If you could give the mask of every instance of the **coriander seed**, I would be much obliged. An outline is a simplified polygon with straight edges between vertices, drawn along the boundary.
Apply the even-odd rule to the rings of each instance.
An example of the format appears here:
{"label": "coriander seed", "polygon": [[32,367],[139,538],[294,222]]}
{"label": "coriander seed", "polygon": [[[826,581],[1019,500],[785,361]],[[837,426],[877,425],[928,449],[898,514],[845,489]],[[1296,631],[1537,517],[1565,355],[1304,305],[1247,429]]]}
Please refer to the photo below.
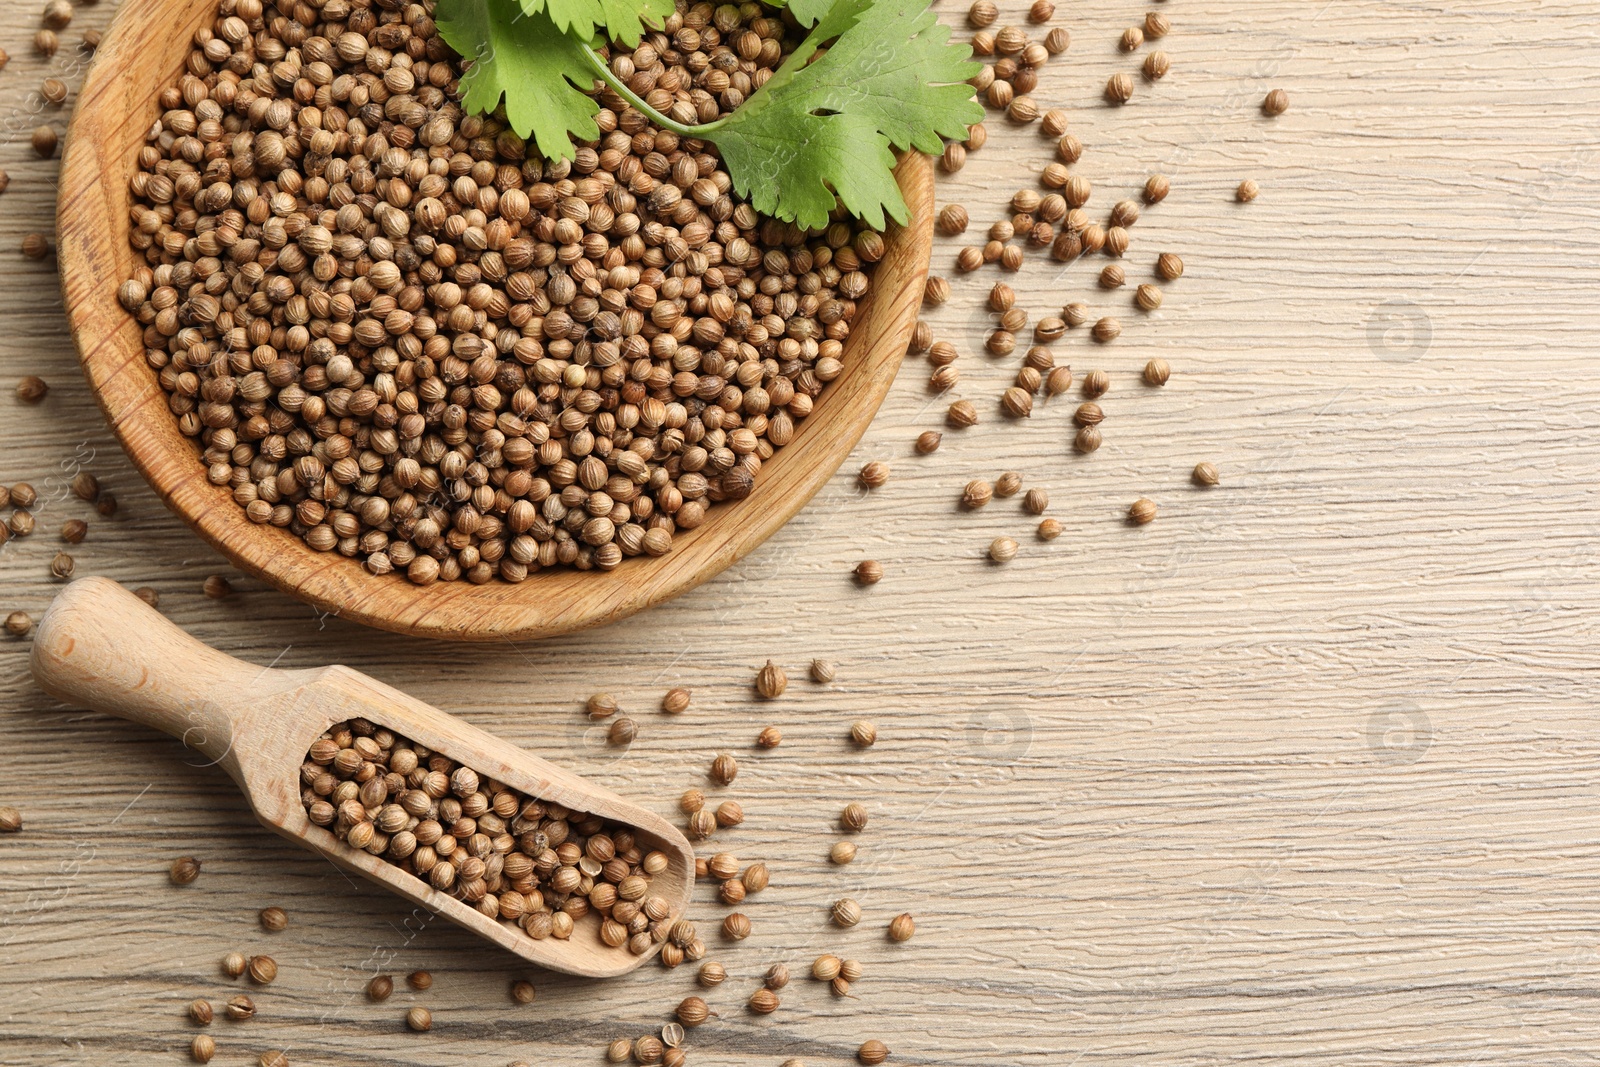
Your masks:
{"label": "coriander seed", "polygon": [[1109,218],[1113,226],[1125,228],[1130,227],[1136,223],[1140,217],[1140,209],[1136,201],[1125,199],[1114,204]]}
{"label": "coriander seed", "polygon": [[857,746],[864,748],[873,746],[877,739],[877,729],[872,723],[865,720],[859,720],[852,724],[850,731],[850,737]]}
{"label": "coriander seed", "polygon": [[692,788],[685,791],[680,798],[679,805],[680,811],[686,814],[692,814],[698,812],[704,808],[706,799],[702,791],[698,789]]}
{"label": "coriander seed", "polygon": [[233,591],[232,583],[225,577],[220,575],[209,575],[202,584],[202,591],[205,596],[211,599],[224,599],[231,595]]}
{"label": "coriander seed", "polygon": [[951,236],[958,235],[965,232],[969,224],[969,217],[966,208],[958,204],[944,206],[938,216],[938,226],[941,233]]}
{"label": "coriander seed", "polygon": [[855,927],[860,921],[862,916],[861,907],[854,900],[847,898],[841,898],[832,906],[831,915],[832,921],[838,926],[845,928]]}
{"label": "coriander seed", "polygon": [[59,38],[56,32],[47,28],[38,30],[33,39],[33,48],[36,53],[45,58],[52,58],[59,49]]}
{"label": "coriander seed", "polygon": [[1087,454],[1098,450],[1103,442],[1102,432],[1096,426],[1086,426],[1078,430],[1074,439],[1074,447],[1078,452]]}
{"label": "coriander seed", "polygon": [[37,261],[45,259],[50,253],[50,242],[43,234],[33,233],[25,236],[21,244],[20,249],[25,258]]}
{"label": "coriander seed", "polygon": [[1102,269],[1099,278],[1099,287],[1109,290],[1121,287],[1125,282],[1125,273],[1122,267],[1116,264],[1111,264]]}
{"label": "coriander seed", "polygon": [[947,423],[956,428],[970,428],[978,423],[978,416],[975,406],[968,400],[958,400],[951,404],[947,412]]}
{"label": "coriander seed", "polygon": [[936,306],[941,305],[949,299],[950,291],[950,284],[945,278],[935,275],[930,275],[925,285],[924,292],[924,302],[929,305]]}
{"label": "coriander seed", "polygon": [[712,781],[723,786],[729,785],[736,778],[738,771],[737,762],[731,754],[723,753],[715,757],[711,765],[709,775]]}
{"label": "coriander seed", "polygon": [[685,688],[675,688],[668,691],[663,698],[661,708],[664,713],[676,715],[681,714],[688,709],[691,699],[690,691]]}
{"label": "coriander seed", "polygon": [[1269,117],[1276,117],[1287,111],[1289,103],[1285,90],[1275,88],[1268,93],[1262,102],[1262,112]]}
{"label": "coriander seed", "polygon": [[370,980],[366,988],[366,994],[369,1000],[376,1002],[381,1002],[387,999],[393,992],[393,980],[387,975],[377,975]]}
{"label": "coriander seed", "polygon": [[214,1013],[211,1003],[204,999],[196,999],[188,1006],[188,1015],[191,1021],[197,1025],[204,1026],[208,1025],[213,1021]]}
{"label": "coriander seed", "polygon": [[748,1007],[754,1014],[772,1014],[780,1005],[779,997],[771,989],[762,988],[755,991],[748,1000]]}
{"label": "coriander seed", "polygon": [[765,863],[757,862],[749,866],[739,878],[748,893],[759,893],[770,885],[770,871]]}
{"label": "coriander seed", "polygon": [[1051,518],[1045,518],[1039,525],[1036,532],[1039,539],[1045,541],[1055,540],[1062,532],[1062,525],[1058,520]]}
{"label": "coriander seed", "polygon": [[22,827],[22,816],[20,811],[12,806],[0,807],[0,833],[18,833]]}
{"label": "coriander seed", "polygon": [[608,1046],[606,1056],[608,1061],[614,1063],[623,1063],[630,1058],[632,1051],[632,1042],[625,1038],[619,1038],[613,1040]]}
{"label": "coriander seed", "polygon": [[684,1030],[681,1024],[673,1022],[665,1025],[661,1030],[660,1037],[663,1044],[669,1049],[677,1049],[685,1038]]}
{"label": "coriander seed", "polygon": [[39,92],[41,97],[49,104],[58,106],[65,102],[69,94],[68,84],[58,78],[51,77],[44,80],[41,84]]}
{"label": "coriander seed", "polygon": [[913,917],[910,913],[902,913],[892,920],[888,928],[888,936],[891,941],[902,943],[911,939],[915,931],[915,923]]}
{"label": "coriander seed", "polygon": [[286,912],[280,907],[273,906],[262,909],[259,913],[258,917],[261,927],[268,932],[280,932],[286,929],[288,921]]}
{"label": "coriander seed", "polygon": [[846,865],[853,861],[857,854],[859,848],[855,843],[848,841],[839,841],[834,844],[830,850],[830,862],[836,865]]}
{"label": "coriander seed", "polygon": [[1161,307],[1163,300],[1163,295],[1160,289],[1152,284],[1144,283],[1139,285],[1135,293],[1135,304],[1141,310],[1147,312],[1154,312]]}
{"label": "coriander seed", "polygon": [[994,23],[998,17],[998,9],[993,0],[975,0],[968,12],[968,24],[976,29],[986,28]]}
{"label": "coriander seed", "polygon": [[1104,420],[1104,412],[1100,405],[1091,401],[1080,404],[1074,413],[1074,422],[1081,427],[1091,427],[1099,425]]}
{"label": "coriander seed", "polygon": [[872,586],[881,581],[884,572],[881,563],[875,560],[864,560],[857,564],[853,572],[854,579],[860,586]]}
{"label": "coriander seed", "polygon": [[965,485],[961,499],[961,505],[968,510],[977,510],[987,505],[993,497],[993,488],[989,482],[981,479],[974,479]]}
{"label": "coriander seed", "polygon": [[82,543],[88,533],[88,525],[81,520],[73,519],[63,523],[60,535],[62,540],[68,544],[74,545]]}
{"label": "coriander seed", "polygon": [[32,405],[42,402],[49,390],[49,386],[42,377],[28,375],[19,380],[15,389],[15,394],[18,400],[26,404]]}
{"label": "coriander seed", "polygon": [[1157,260],[1157,273],[1163,280],[1172,281],[1181,277],[1184,272],[1184,264],[1181,258],[1173,253],[1162,253]]}
{"label": "coriander seed", "polygon": [[1070,46],[1070,33],[1065,27],[1057,27],[1051,29],[1046,35],[1043,43],[1048,54],[1053,56],[1066,52]]}
{"label": "coriander seed", "polygon": [[1105,371],[1097,369],[1089,372],[1083,377],[1082,390],[1084,397],[1097,398],[1105,394],[1109,387],[1109,376]]}
{"label": "coriander seed", "polygon": [[890,474],[890,468],[887,463],[880,461],[873,461],[864,465],[858,475],[858,481],[863,488],[872,489],[881,487],[888,481]]}
{"label": "coriander seed", "polygon": [[[714,815],[719,827],[727,828],[739,825],[744,821],[744,815],[741,804],[734,800],[728,800],[718,805]],[[765,747],[775,747],[770,745]]]}
{"label": "coriander seed", "polygon": [[1259,197],[1260,189],[1258,182],[1252,179],[1247,179],[1241,182],[1236,191],[1236,199],[1241,203],[1250,203]]}
{"label": "coriander seed", "polygon": [[289,1060],[286,1053],[282,1051],[273,1050],[261,1053],[257,1061],[258,1067],[289,1067]]}
{"label": "coriander seed", "polygon": [[1164,176],[1157,174],[1148,178],[1143,191],[1143,198],[1147,204],[1156,204],[1165,200],[1170,193],[1170,181]]}
{"label": "coriander seed", "polygon": [[523,1005],[533,1003],[537,995],[536,987],[531,982],[524,980],[512,981],[510,988],[510,997],[514,1004]]}
{"label": "coriander seed", "polygon": [[971,273],[981,268],[985,261],[982,249],[974,246],[968,246],[961,249],[957,256],[956,263],[957,269],[964,273]]}
{"label": "coriander seed", "polygon": [[809,672],[813,681],[820,684],[830,683],[835,680],[837,668],[833,661],[819,658],[814,658],[810,665]]}
{"label": "coriander seed", "polygon": [[1015,472],[1008,471],[1001,474],[997,479],[994,485],[994,494],[997,498],[1008,499],[1021,490],[1022,484],[1022,476]]}
{"label": "coriander seed", "polygon": [[591,720],[605,719],[615,714],[618,709],[618,702],[609,693],[596,693],[586,700],[586,713]]}
{"label": "coriander seed", "polygon": [[640,1065],[651,1065],[661,1063],[664,1057],[664,1047],[659,1039],[652,1035],[645,1035],[636,1039],[633,1044],[632,1053],[634,1060]]}
{"label": "coriander seed", "polygon": [[637,722],[629,716],[619,716],[611,723],[608,732],[608,742],[614,746],[624,746],[630,744],[637,738],[638,732]]}
{"label": "coriander seed", "polygon": [[1018,542],[1008,537],[999,537],[992,542],[988,550],[988,556],[991,561],[997,563],[1008,563],[1014,559],[1019,549]]}
{"label": "coriander seed", "polygon": [[1065,164],[1074,164],[1081,158],[1083,150],[1082,140],[1071,134],[1065,134],[1057,141],[1057,156]]}
{"label": "coriander seed", "polygon": [[[769,749],[777,747],[782,743],[782,732],[780,728],[775,726],[768,726],[759,733],[756,740],[758,747]],[[719,808],[719,823],[722,822]]]}
{"label": "coriander seed", "polygon": [[424,970],[419,970],[408,974],[406,980],[409,987],[417,991],[426,991],[431,988],[433,981],[431,973]]}
{"label": "coriander seed", "polygon": [[1054,138],[1059,138],[1067,130],[1068,118],[1067,113],[1064,109],[1053,108],[1045,111],[1041,116],[1041,134]]}
{"label": "coriander seed", "polygon": [[191,1043],[190,1050],[191,1059],[199,1063],[208,1063],[213,1057],[215,1053],[215,1040],[207,1034],[196,1034]]}
{"label": "coriander seed", "polygon": [[1121,335],[1121,325],[1114,317],[1104,317],[1097,321],[1092,330],[1092,336],[1095,341],[1102,344],[1109,343]]}
{"label": "coriander seed", "polygon": [[1013,386],[1008,388],[1002,396],[1001,405],[1003,412],[1008,416],[1015,419],[1027,418],[1031,417],[1033,402],[1032,392],[1017,386]]}
{"label": "coriander seed", "polygon": [[256,1011],[253,999],[246,995],[238,995],[229,999],[224,1010],[227,1017],[232,1020],[239,1021],[247,1020],[253,1017]]}
{"label": "coriander seed", "polygon": [[1166,52],[1157,50],[1152,52],[1147,55],[1142,67],[1143,74],[1148,80],[1155,81],[1165,77],[1170,70],[1170,58]]}
{"label": "coriander seed", "polygon": [[1129,27],[1122,34],[1119,41],[1119,50],[1125,53],[1130,53],[1136,51],[1143,46],[1145,39],[1144,31],[1139,27]]}
{"label": "coriander seed", "polygon": [[942,434],[937,431],[929,430],[921,433],[915,443],[915,450],[918,454],[927,455],[937,451],[942,441]]}
{"label": "coriander seed", "polygon": [[405,1021],[408,1028],[415,1032],[425,1032],[430,1030],[432,1025],[432,1015],[428,1009],[421,1007],[413,1007],[406,1014]]}
{"label": "coriander seed", "polygon": [[1108,81],[1105,90],[1105,96],[1108,101],[1117,105],[1125,104],[1132,99],[1134,90],[1133,79],[1127,74],[1123,72],[1115,73]]}
{"label": "coriander seed", "polygon": [[859,1062],[870,1067],[884,1063],[888,1057],[889,1051],[882,1041],[872,1039],[863,1043],[856,1052]]}
{"label": "coriander seed", "polygon": [[16,637],[26,636],[33,627],[33,620],[28,613],[19,610],[8,613],[4,624],[6,632],[11,636]]}
{"label": "coriander seed", "polygon": [[842,963],[839,957],[831,954],[824,954],[816,958],[812,966],[812,975],[815,980],[828,982],[839,976]]}
{"label": "coriander seed", "polygon": [[1070,366],[1060,366],[1052,369],[1046,379],[1045,384],[1045,390],[1048,396],[1055,397],[1067,391],[1071,386],[1073,378]]}
{"label": "coriander seed", "polygon": [[1132,523],[1139,525],[1147,524],[1155,519],[1157,512],[1157,507],[1155,503],[1147,498],[1141,498],[1131,505],[1128,514]]}
{"label": "coriander seed", "polygon": [[193,883],[198,877],[201,867],[200,861],[191,857],[181,857],[172,862],[169,872],[169,877],[171,882],[176,885],[187,885]]}
{"label": "coriander seed", "polygon": [[35,528],[35,520],[32,514],[24,508],[18,507],[7,520],[7,527],[12,535],[19,537],[26,537],[31,535]]}
{"label": "coriander seed", "polygon": [[234,952],[226,955],[221,964],[224,974],[231,978],[236,978],[242,975],[247,965],[247,959],[240,953]]}
{"label": "coriander seed", "polygon": [[246,973],[250,980],[258,984],[266,985],[274,981],[277,975],[277,965],[271,957],[263,955],[249,957]]}
{"label": "coriander seed", "polygon": [[[714,961],[709,961],[702,964],[697,975],[698,983],[705,987],[713,988],[721,984],[726,979],[726,971],[722,964]],[[704,1006],[704,1001],[700,1001],[700,1005]],[[682,1018],[680,1005],[680,1019]],[[697,1025],[687,1023],[685,1025]],[[700,998],[691,998],[697,1000]]]}
{"label": "coriander seed", "polygon": [[1218,485],[1220,479],[1217,467],[1208,461],[1202,461],[1195,466],[1192,474],[1193,480],[1199,485],[1208,487]]}
{"label": "coriander seed", "polygon": [[1152,11],[1146,14],[1143,26],[1145,36],[1150,39],[1158,39],[1167,35],[1170,31],[1170,23],[1167,17],[1157,12]]}
{"label": "coriander seed", "polygon": [[688,833],[693,839],[704,840],[714,834],[717,827],[714,813],[706,810],[695,811],[690,815],[687,824]]}
{"label": "coriander seed", "polygon": [[1152,386],[1164,386],[1170,378],[1170,365],[1165,359],[1155,358],[1147,362],[1143,371],[1143,381]]}
{"label": "coriander seed", "polygon": [[785,671],[769,659],[763,668],[758,671],[755,681],[755,688],[759,696],[765,699],[775,699],[781,696],[787,688],[788,681]]}
{"label": "coriander seed", "polygon": [[858,802],[852,802],[841,811],[840,824],[848,832],[860,832],[866,828],[868,821],[868,812],[864,805]]}
{"label": "coriander seed", "polygon": [[50,159],[54,157],[59,143],[59,136],[52,126],[40,126],[35,129],[31,136],[31,144],[34,151],[41,159]]}
{"label": "coriander seed", "polygon": [[1049,504],[1048,493],[1042,488],[1032,488],[1024,495],[1023,504],[1024,510],[1033,515],[1042,515],[1048,508]]}
{"label": "coriander seed", "polygon": [[726,916],[722,925],[722,929],[725,936],[733,940],[743,940],[751,934],[751,923],[746,915],[736,912]]}

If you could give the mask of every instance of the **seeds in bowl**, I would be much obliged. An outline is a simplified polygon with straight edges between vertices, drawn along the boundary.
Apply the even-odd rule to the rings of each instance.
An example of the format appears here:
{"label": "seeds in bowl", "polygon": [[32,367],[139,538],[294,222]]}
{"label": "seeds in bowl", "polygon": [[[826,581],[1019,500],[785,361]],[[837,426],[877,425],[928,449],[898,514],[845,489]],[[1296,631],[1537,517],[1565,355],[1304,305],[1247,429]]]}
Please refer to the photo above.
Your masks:
{"label": "seeds in bowl", "polygon": [[[348,846],[376,855],[505,925],[517,927],[533,939],[571,939],[578,921],[593,912],[600,920],[595,934],[604,945],[643,956],[668,939],[672,919],[667,901],[650,893],[651,872],[665,867],[631,829],[527,795],[364,719],[335,724],[312,744],[300,772],[303,805],[311,822],[328,830]],[[432,978],[420,971],[407,979],[414,989],[428,989]]]}
{"label": "seeds in bowl", "polygon": [[[264,31],[224,4],[187,73],[160,94],[161,113],[132,180],[132,242],[144,261],[117,293],[144,328],[146,357],[184,434],[195,440],[212,483],[227,487],[250,521],[285,529],[315,550],[359,559],[374,575],[402,571],[412,582],[519,580],[542,568],[613,569],[627,557],[668,553],[675,533],[701,525],[714,504],[748,497],[763,463],[791,439],[824,387],[841,373],[843,347],[884,245],[882,235],[842,219],[812,232],[762,216],[738,198],[713,146],[660,128],[611,92],[598,95],[600,140],[576,146],[574,158],[550,164],[498,119],[466,114],[455,94],[463,66],[422,8],[391,5],[282,8],[250,0]],[[743,8],[703,51],[676,45],[710,30],[708,9],[681,7],[635,48],[606,51],[612,72],[667,107],[714,121],[764,83],[785,53],[784,23]]]}

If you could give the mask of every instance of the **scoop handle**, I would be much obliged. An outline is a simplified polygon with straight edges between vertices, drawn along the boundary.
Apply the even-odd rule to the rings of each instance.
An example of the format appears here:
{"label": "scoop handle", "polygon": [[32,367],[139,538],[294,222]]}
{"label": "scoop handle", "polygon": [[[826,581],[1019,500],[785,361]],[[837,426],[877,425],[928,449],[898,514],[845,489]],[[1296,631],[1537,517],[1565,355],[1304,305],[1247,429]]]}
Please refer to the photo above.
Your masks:
{"label": "scoop handle", "polygon": [[31,655],[33,678],[45,692],[69,704],[109,713],[164,731],[239,778],[232,737],[242,709],[263,692],[264,685],[292,675],[250,664],[209,647],[193,638],[118,583],[104,577],[87,577],[71,583],[57,596],[39,624]]}

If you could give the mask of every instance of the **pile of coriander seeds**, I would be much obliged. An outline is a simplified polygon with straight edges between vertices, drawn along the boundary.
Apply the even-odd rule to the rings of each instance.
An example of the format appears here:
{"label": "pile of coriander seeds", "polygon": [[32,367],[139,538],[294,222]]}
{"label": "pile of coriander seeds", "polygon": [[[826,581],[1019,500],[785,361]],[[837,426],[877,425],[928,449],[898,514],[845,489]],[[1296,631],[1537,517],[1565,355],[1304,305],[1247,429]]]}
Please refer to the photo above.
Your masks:
{"label": "pile of coriander seeds", "polygon": [[524,794],[362,718],[334,725],[311,745],[300,773],[302,801],[311,823],[328,829],[345,844],[378,856],[507,925],[516,926],[533,939],[570,939],[578,921],[593,912],[600,917],[598,936],[606,945],[643,956],[670,938],[691,959],[705,952],[689,923],[671,923],[671,903],[650,893],[650,880],[669,866],[666,854],[641,849],[631,829]]}
{"label": "pile of coriander seeds", "polygon": [[[146,262],[119,288],[120,303],[143,324],[146,354],[183,432],[197,441],[212,483],[227,487],[252,522],[284,528],[316,550],[359,559],[375,575],[401,570],[412,582],[519,580],[547,566],[611,569],[628,556],[669,552],[674,532],[702,524],[711,505],[748,496],[764,461],[791,439],[825,385],[840,373],[843,345],[884,239],[844,219],[814,233],[762,217],[735,196],[711,146],[656,128],[613,92],[599,93],[601,139],[550,165],[499,120],[462,114],[456,91],[463,63],[437,35],[430,4],[382,0],[219,0],[217,20],[198,34],[184,75],[167,90],[132,184],[133,243]],[[652,106],[680,120],[706,122],[733,109],[765,81],[792,46],[782,21],[761,5],[680,4],[679,10],[631,51],[612,49],[611,69]]]}

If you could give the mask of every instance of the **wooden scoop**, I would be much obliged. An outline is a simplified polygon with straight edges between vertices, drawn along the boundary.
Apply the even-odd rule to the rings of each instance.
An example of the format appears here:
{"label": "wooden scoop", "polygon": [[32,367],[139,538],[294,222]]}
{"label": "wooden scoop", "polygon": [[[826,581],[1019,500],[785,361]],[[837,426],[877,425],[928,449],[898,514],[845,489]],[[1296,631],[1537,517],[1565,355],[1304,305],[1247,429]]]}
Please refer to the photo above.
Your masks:
{"label": "wooden scoop", "polygon": [[528,795],[633,827],[643,848],[659,850],[669,857],[668,869],[652,878],[650,892],[670,902],[672,922],[682,916],[693,884],[694,858],[686,838],[662,817],[373,679],[343,666],[293,671],[256,667],[197,642],[114,581],[93,576],[72,583],[58,596],[41,621],[32,650],[33,676],[45,691],[66,702],[120,716],[170,733],[233,777],[263,825],[533,963],[556,971],[597,978],[629,973],[647,958],[601,942],[594,912],[580,921],[569,940],[533,939],[518,928],[487,917],[381,857],[353,848],[309,820],[302,805],[299,772],[311,744],[332,724],[361,716]]}

